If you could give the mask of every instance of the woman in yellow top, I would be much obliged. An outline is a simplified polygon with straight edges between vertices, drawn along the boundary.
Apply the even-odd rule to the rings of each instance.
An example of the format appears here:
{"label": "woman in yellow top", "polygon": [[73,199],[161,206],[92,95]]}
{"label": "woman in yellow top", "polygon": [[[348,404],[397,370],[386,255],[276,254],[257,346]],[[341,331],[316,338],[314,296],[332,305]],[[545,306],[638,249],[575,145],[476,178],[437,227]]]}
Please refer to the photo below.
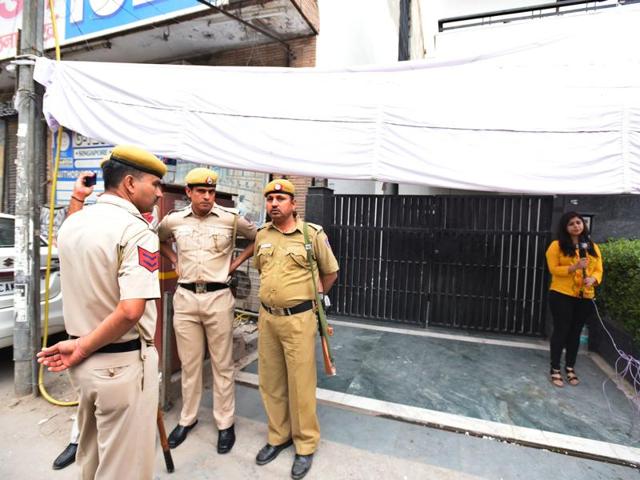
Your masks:
{"label": "woman in yellow top", "polygon": [[560,218],[557,234],[557,240],[553,241],[546,252],[547,265],[552,276],[549,297],[549,304],[553,319],[553,331],[550,341],[550,353],[551,361],[550,380],[556,387],[563,387],[564,383],[560,368],[560,362],[563,350],[566,349],[565,360],[565,370],[568,384],[575,386],[581,383],[574,369],[578,350],[581,331],[586,322],[594,314],[595,287],[602,282],[603,265],[599,247],[589,239],[589,232],[582,216],[575,212],[567,212]]}

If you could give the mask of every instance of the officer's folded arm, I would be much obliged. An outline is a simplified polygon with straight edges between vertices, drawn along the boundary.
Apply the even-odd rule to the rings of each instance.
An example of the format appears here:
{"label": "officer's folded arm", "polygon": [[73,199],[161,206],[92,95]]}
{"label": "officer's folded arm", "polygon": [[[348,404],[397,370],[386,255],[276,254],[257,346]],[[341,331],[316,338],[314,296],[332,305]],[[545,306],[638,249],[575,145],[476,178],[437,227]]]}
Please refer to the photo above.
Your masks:
{"label": "officer's folded arm", "polygon": [[162,256],[166,258],[174,264],[174,266],[177,265],[177,256],[173,248],[173,240],[169,239],[160,242],[160,252]]}
{"label": "officer's folded arm", "polygon": [[320,278],[322,286],[322,292],[319,293],[322,293],[327,294],[334,284],[338,276],[338,272],[332,272],[334,273],[326,274],[321,274]]}
{"label": "officer's folded arm", "polygon": [[252,256],[253,256],[255,247],[255,242],[252,242],[246,246],[243,250],[232,262],[229,269],[230,274],[234,272],[242,263]]}

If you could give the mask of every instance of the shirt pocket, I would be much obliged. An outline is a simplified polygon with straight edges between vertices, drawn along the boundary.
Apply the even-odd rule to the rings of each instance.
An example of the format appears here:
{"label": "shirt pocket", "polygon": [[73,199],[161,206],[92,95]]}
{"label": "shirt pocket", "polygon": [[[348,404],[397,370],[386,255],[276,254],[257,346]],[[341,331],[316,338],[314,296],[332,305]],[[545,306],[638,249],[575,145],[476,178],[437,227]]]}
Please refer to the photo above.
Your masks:
{"label": "shirt pocket", "polygon": [[289,263],[297,267],[301,267],[308,270],[309,266],[306,249],[305,249],[304,245],[295,245],[287,247],[287,258],[289,259]]}
{"label": "shirt pocket", "polygon": [[232,235],[231,231],[225,229],[215,228],[208,228],[206,232],[206,243],[205,248],[211,248],[217,252],[224,252],[228,250],[231,245],[232,239]]}
{"label": "shirt pocket", "polygon": [[270,246],[262,248],[262,247],[258,249],[256,256],[258,265],[261,271],[273,261],[274,247],[270,245]]}
{"label": "shirt pocket", "polygon": [[184,252],[198,249],[198,243],[195,237],[193,228],[189,227],[178,227],[174,233],[174,237],[177,244],[179,250]]}

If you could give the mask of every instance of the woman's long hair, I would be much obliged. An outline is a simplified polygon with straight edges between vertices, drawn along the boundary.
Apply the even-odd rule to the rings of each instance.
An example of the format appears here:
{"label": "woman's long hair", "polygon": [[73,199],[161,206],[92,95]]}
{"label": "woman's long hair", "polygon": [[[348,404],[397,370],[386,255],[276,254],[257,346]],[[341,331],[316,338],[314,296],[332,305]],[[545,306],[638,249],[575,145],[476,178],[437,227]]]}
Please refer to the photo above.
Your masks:
{"label": "woman's long hair", "polygon": [[589,229],[583,217],[578,213],[574,211],[570,211],[563,214],[558,223],[557,233],[557,237],[561,251],[567,256],[574,256],[576,251],[576,245],[574,244],[570,235],[567,231],[567,225],[572,219],[577,217],[582,220],[584,226],[582,234],[580,236],[581,241],[586,242],[588,245],[587,250],[590,255],[596,257],[598,256],[595,250],[594,245],[590,237]]}

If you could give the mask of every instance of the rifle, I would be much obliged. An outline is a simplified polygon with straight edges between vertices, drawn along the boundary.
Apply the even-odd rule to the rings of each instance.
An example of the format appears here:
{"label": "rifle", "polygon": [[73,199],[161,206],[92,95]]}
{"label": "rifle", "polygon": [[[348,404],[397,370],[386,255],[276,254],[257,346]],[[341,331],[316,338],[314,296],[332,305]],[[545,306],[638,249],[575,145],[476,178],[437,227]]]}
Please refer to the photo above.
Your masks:
{"label": "rifle", "polygon": [[309,239],[308,229],[308,225],[305,221],[303,224],[303,230],[307,259],[310,266],[312,281],[316,299],[316,307],[315,311],[318,321],[318,327],[322,350],[324,366],[326,375],[331,376],[336,376],[336,369],[333,357],[331,351],[328,337],[333,335],[333,328],[328,325],[321,296],[317,289],[317,285],[315,277],[315,273],[317,270],[315,261],[312,254],[312,245]]}
{"label": "rifle", "polygon": [[169,473],[174,473],[174,466],[171,454],[163,419],[162,413],[160,408],[158,405],[157,416],[157,425],[159,433],[160,441],[164,456],[166,468]]}

